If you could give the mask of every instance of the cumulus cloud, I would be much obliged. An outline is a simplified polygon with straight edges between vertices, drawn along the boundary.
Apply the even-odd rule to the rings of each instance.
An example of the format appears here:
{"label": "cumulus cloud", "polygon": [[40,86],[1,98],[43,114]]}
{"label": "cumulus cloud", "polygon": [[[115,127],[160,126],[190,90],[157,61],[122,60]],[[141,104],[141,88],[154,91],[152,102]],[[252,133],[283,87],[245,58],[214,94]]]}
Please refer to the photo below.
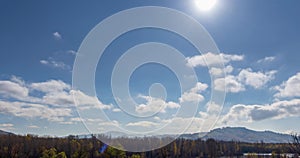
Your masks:
{"label": "cumulus cloud", "polygon": [[273,80],[275,76],[274,75],[278,72],[274,70],[263,73],[264,72],[253,72],[252,69],[248,68],[249,69],[245,69],[241,70],[238,76],[238,80],[245,84],[250,86],[256,89],[261,88],[267,83],[272,80]]}
{"label": "cumulus cloud", "polygon": [[227,74],[229,74],[233,71],[233,67],[230,65],[228,65],[223,69],[215,67],[211,67],[209,70],[210,73],[215,77],[221,77]]}
{"label": "cumulus cloud", "polygon": [[270,71],[264,72],[257,71],[259,72],[253,72],[252,69],[248,68],[249,69],[242,69],[237,76],[232,75],[228,75],[223,78],[218,78],[214,80],[214,85],[215,90],[222,91],[226,90],[228,92],[235,93],[239,92],[244,91],[246,90],[245,86],[249,86],[254,88],[257,89],[261,88],[275,78],[275,74],[278,72],[274,70]]}
{"label": "cumulus cloud", "polygon": [[164,113],[166,112],[166,109],[175,109],[180,107],[180,105],[174,102],[167,102],[159,98],[155,98],[150,96],[144,96],[140,95],[139,97],[145,99],[146,101],[146,103],[145,104],[141,104],[136,107],[136,112],[145,114],[146,113],[153,113],[157,112]]}
{"label": "cumulus cloud", "polygon": [[200,111],[199,113],[200,117],[203,121],[201,128],[201,131],[210,131],[216,123],[217,122],[217,118],[219,118],[219,116],[222,111],[222,105],[218,104],[215,102],[208,102],[206,105],[206,111]]}
{"label": "cumulus cloud", "polygon": [[14,102],[4,101],[0,101],[0,112],[2,113],[6,113],[11,114],[15,116],[22,117],[31,118],[38,117],[36,118],[46,119],[50,121],[63,121],[65,116],[71,116],[72,112],[71,109],[65,108],[50,108],[49,106],[38,104],[29,103],[21,102]]}
{"label": "cumulus cloud", "polygon": [[278,101],[271,104],[263,105],[249,105],[239,104],[232,106],[228,113],[224,116],[223,121],[224,123],[233,122],[250,122],[263,120],[268,119],[279,119],[287,117],[300,117],[300,112],[299,114],[300,108],[300,99],[292,99],[294,100],[290,100]]}
{"label": "cumulus cloud", "polygon": [[284,81],[281,85],[277,86],[274,87],[274,89],[278,92],[275,95],[275,97],[279,98],[288,97],[300,97],[300,73],[295,74],[297,75],[292,76],[286,81]]}
{"label": "cumulus cloud", "polygon": [[49,81],[42,82],[38,82],[30,84],[30,88],[34,90],[40,91],[46,93],[52,93],[63,92],[65,90],[70,90],[71,88],[71,86],[60,80],[47,80]]}
{"label": "cumulus cloud", "polygon": [[188,66],[194,67],[201,66],[209,66],[209,67],[213,66],[217,66],[221,64],[227,64],[232,61],[241,61],[245,58],[244,57],[243,55],[230,54],[226,54],[220,53],[222,54],[217,54],[209,52],[208,53],[200,55],[192,56],[194,57],[189,57],[186,59],[187,61]]}
{"label": "cumulus cloud", "polygon": [[70,93],[74,95],[74,100],[75,98],[77,108],[81,109],[79,110],[97,109],[110,109],[114,106],[112,104],[108,104],[108,105],[103,103],[95,96],[91,96],[87,95],[84,93],[80,91],[76,90],[72,90]]}
{"label": "cumulus cloud", "polygon": [[214,80],[214,89],[218,91],[224,91],[234,93],[240,92],[245,90],[245,88],[243,84],[243,83],[240,82],[236,76],[231,75],[227,75],[227,76],[224,77],[226,78],[218,78]]}
{"label": "cumulus cloud", "polygon": [[10,81],[0,81],[0,94],[5,97],[9,97],[18,99],[22,99],[28,96],[29,92],[28,88],[26,87],[24,87],[18,83]]}
{"label": "cumulus cloud", "polygon": [[62,35],[58,32],[55,32],[52,34],[55,39],[57,40],[61,40],[62,39]]}
{"label": "cumulus cloud", "polygon": [[[110,109],[113,105],[107,105],[98,100],[97,97],[87,95],[80,91],[76,90],[72,90],[70,85],[60,80],[51,80],[43,82],[26,83],[21,79],[16,77],[12,77],[11,81],[0,81],[0,93],[4,98],[0,99],[0,112],[13,115],[19,117],[33,118],[37,118],[46,119],[50,121],[63,121],[65,117],[72,116],[72,112],[75,107],[75,103],[73,99],[73,94],[77,101],[77,107],[82,110],[97,109]],[[40,94],[38,96],[32,95],[36,93]],[[16,101],[11,101],[12,98]],[[33,92],[32,94],[29,92]]]}
{"label": "cumulus cloud", "polygon": [[180,103],[180,104],[171,101],[168,102],[163,100],[159,98],[155,98],[150,96],[145,96],[141,95],[137,97],[144,99],[146,102],[146,103],[138,105],[135,110],[139,113],[151,113],[158,112],[165,113],[166,111],[166,109],[175,109],[180,108],[181,104],[187,102],[202,102],[204,99],[204,97],[199,93],[205,91],[208,87],[208,85],[200,82],[198,82],[194,87],[187,91],[183,93],[181,97],[179,98],[178,99]]}
{"label": "cumulus cloud", "polygon": [[179,99],[180,103],[187,102],[201,102],[205,99],[204,98],[201,94],[198,93],[205,91],[208,87],[208,85],[204,83],[199,82],[194,86],[196,87],[194,87],[188,91],[183,93],[181,97]]}

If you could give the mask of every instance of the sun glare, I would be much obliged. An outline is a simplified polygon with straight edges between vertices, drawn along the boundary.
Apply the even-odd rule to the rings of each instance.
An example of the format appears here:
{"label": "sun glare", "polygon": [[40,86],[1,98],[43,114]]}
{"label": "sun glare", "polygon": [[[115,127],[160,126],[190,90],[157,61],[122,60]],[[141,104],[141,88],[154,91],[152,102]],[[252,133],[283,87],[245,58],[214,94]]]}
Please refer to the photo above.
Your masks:
{"label": "sun glare", "polygon": [[195,3],[198,8],[202,11],[208,11],[212,9],[215,4],[216,4],[217,0],[195,0]]}

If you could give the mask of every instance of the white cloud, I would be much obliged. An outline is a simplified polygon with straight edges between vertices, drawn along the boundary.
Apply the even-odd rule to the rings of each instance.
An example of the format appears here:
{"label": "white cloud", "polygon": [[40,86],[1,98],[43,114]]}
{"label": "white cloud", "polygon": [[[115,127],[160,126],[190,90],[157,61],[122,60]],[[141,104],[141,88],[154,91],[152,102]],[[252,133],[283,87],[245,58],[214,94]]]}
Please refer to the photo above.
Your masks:
{"label": "white cloud", "polygon": [[261,88],[267,83],[272,80],[273,80],[275,75],[278,72],[274,70],[273,71],[269,71],[264,73],[262,72],[253,72],[252,69],[248,68],[249,69],[245,69],[241,70],[238,76],[238,80],[245,84],[250,86],[256,89]]}
{"label": "white cloud", "polygon": [[3,131],[10,130],[14,129],[14,124],[8,123],[2,123],[4,124],[0,124],[0,129],[5,130]]}
{"label": "white cloud", "polygon": [[[33,90],[45,93],[42,97],[40,103],[46,104],[59,107],[74,107],[74,99],[76,99],[76,104],[78,108],[82,110],[94,108],[99,109],[109,109],[113,106],[104,104],[100,101],[99,101],[97,97],[89,96],[80,91],[76,90],[71,90],[71,86],[60,80],[48,80],[50,81],[43,82],[39,82],[30,84],[29,87]],[[75,98],[72,97],[74,96]]]}
{"label": "white cloud", "polygon": [[32,118],[37,117],[42,119],[46,119],[50,121],[60,121],[64,120],[64,117],[69,116],[71,116],[72,112],[71,109],[65,108],[53,108],[45,105],[28,103],[22,102],[14,102],[4,101],[0,101],[0,112],[2,113],[6,113],[11,114],[15,116],[28,118]]}
{"label": "white cloud", "polygon": [[206,111],[200,111],[199,113],[200,117],[203,121],[201,128],[201,131],[210,131],[216,123],[219,116],[222,111],[222,105],[220,105],[214,102],[208,102],[206,105]]}
{"label": "white cloud", "polygon": [[157,125],[157,123],[149,121],[141,121],[137,122],[134,122],[126,124],[126,126],[131,126],[146,127],[152,127]]}
{"label": "white cloud", "polygon": [[73,50],[70,50],[66,51],[67,54],[76,55],[77,52]]}
{"label": "white cloud", "polygon": [[30,84],[30,88],[34,90],[40,91],[46,93],[57,93],[62,92],[66,90],[70,90],[71,88],[71,86],[60,80],[50,80],[43,82],[39,82]]}
{"label": "white cloud", "polygon": [[45,93],[47,94],[42,97],[43,103],[48,104],[55,106],[64,107],[69,107],[74,105],[74,101],[72,95],[71,96],[70,92],[59,92],[55,93],[51,92],[49,93]]}
{"label": "white cloud", "polygon": [[229,54],[226,54],[222,53],[220,54],[223,59],[225,62],[225,63],[229,63],[231,61],[240,61],[244,60],[244,55]]}
{"label": "white cloud", "polygon": [[116,112],[121,112],[121,109],[117,108],[115,108],[111,111]]}
{"label": "white cloud", "polygon": [[214,85],[215,90],[222,91],[226,90],[227,92],[236,93],[246,90],[245,86],[249,86],[254,88],[257,89],[262,88],[268,83],[275,78],[275,74],[278,72],[274,70],[266,72],[253,72],[252,69],[248,68],[249,69],[242,69],[237,76],[229,75],[225,76],[225,78],[218,78],[214,80]]}
{"label": "white cloud", "polygon": [[21,79],[23,78],[18,77],[13,75],[10,80],[13,82],[14,82],[20,85],[20,86],[24,86],[25,84],[25,82]]}
{"label": "white cloud", "polygon": [[222,106],[214,102],[209,102],[209,104],[208,102],[206,106],[207,110],[207,113],[210,115],[214,114],[218,115],[221,111],[222,110]]}
{"label": "white cloud", "polygon": [[263,105],[248,105],[240,104],[232,106],[229,112],[224,116],[223,121],[224,123],[235,122],[250,122],[263,120],[268,119],[279,119],[289,117],[300,117],[300,112],[299,114],[300,108],[300,100],[298,99],[294,99],[292,100],[278,101],[271,104]]}
{"label": "white cloud", "polygon": [[119,127],[120,125],[120,123],[118,121],[114,120],[108,122],[107,121],[103,121],[99,123],[97,124],[101,126],[112,127]]}
{"label": "white cloud", "polygon": [[18,99],[21,99],[27,97],[29,93],[29,91],[27,87],[24,87],[18,83],[17,83],[10,81],[0,81],[0,94],[5,97],[10,97]]}
{"label": "white cloud", "polygon": [[197,82],[195,86],[196,87],[194,87],[188,92],[197,93],[202,92],[206,90],[208,87],[208,85],[204,83],[198,82]]}
{"label": "white cloud", "polygon": [[208,87],[208,85],[203,83],[198,82],[195,86],[196,87],[194,87],[188,91],[183,93],[181,97],[179,99],[180,103],[187,102],[201,102],[205,99],[204,98],[201,94],[198,93],[205,91]]}
{"label": "white cloud", "polygon": [[273,56],[268,56],[270,57],[266,57],[257,61],[257,63],[271,62],[275,60],[276,58]]}
{"label": "white cloud", "polygon": [[155,121],[145,121],[131,122],[126,124],[125,126],[131,128],[131,130],[139,131],[140,132],[145,134],[146,136],[145,132],[149,132],[154,129],[160,129],[154,131],[150,133],[147,134],[151,135],[154,134],[158,135],[169,134],[181,134],[182,132],[187,133],[193,133],[200,132],[204,120],[198,117],[188,117],[190,118],[182,117],[174,117],[170,119],[155,119]]}
{"label": "white cloud", "polygon": [[245,58],[244,57],[243,55],[221,54],[216,54],[209,52],[207,53],[202,55],[198,55],[191,57],[187,58],[187,64],[192,67],[203,66],[210,66],[208,67],[215,66],[219,66],[222,64],[226,65],[227,64],[232,61],[241,61]]}
{"label": "white cloud", "polygon": [[[99,123],[103,122],[103,119],[99,118],[86,118],[82,121],[85,121],[89,123]],[[81,119],[83,119],[82,117]]]}
{"label": "white cloud", "polygon": [[34,129],[41,128],[38,126],[34,125],[30,125],[26,127]]}
{"label": "white cloud", "polygon": [[52,34],[55,39],[60,40],[62,39],[62,35],[58,32],[55,32]]}
{"label": "white cloud", "polygon": [[157,121],[161,120],[160,117],[156,116],[154,116],[154,120],[158,120]]}
{"label": "white cloud", "polygon": [[74,117],[76,118],[71,118],[70,121],[75,122],[82,122],[82,118],[78,117]]}
{"label": "white cloud", "polygon": [[42,97],[40,103],[57,106],[62,106],[67,107],[75,104],[74,103],[71,93],[71,86],[60,80],[47,80],[49,81],[33,83],[29,85],[32,91],[36,91],[45,93]]}
{"label": "white cloud", "polygon": [[[74,105],[73,95],[77,96],[76,97],[77,103],[78,108],[82,110],[89,109],[111,109],[112,105],[107,105],[102,103],[95,97],[89,96],[85,94],[80,91],[71,90],[71,86],[62,81],[58,80],[51,80],[43,82],[39,82],[27,84],[19,78],[15,77],[11,77],[14,82],[10,81],[0,81],[0,94],[5,97],[0,102],[0,112],[13,115],[18,117],[46,119],[50,121],[64,121],[65,117],[72,116],[72,110],[75,106]],[[39,96],[32,95],[38,91]],[[16,101],[11,101],[12,98],[16,99]],[[29,95],[29,91],[34,93]]]}
{"label": "white cloud", "polygon": [[229,112],[223,117],[222,122],[226,124],[230,122],[238,122],[236,121],[243,122],[248,122],[252,120],[250,116],[249,115],[251,111],[253,108],[253,106],[247,106],[242,104],[239,104],[235,105],[231,107]]}
{"label": "white cloud", "polygon": [[171,109],[175,109],[180,107],[180,105],[174,102],[167,102],[159,98],[154,98],[150,96],[140,96],[138,97],[142,98],[146,100],[146,102],[145,104],[141,104],[136,107],[136,112],[145,114],[146,113],[151,113],[158,112],[165,113],[167,108]]}
{"label": "white cloud", "polygon": [[[187,133],[196,133],[201,131],[202,133],[203,129],[202,127],[205,120],[201,119],[203,118],[195,117],[188,117],[190,118],[184,117],[174,117],[174,118],[167,120],[163,120],[162,119],[160,127],[161,126],[167,123],[169,125],[164,127],[166,128],[162,130],[160,134],[181,134],[182,132]],[[190,125],[190,126],[187,125],[191,124]],[[185,129],[185,131],[182,130]]]}
{"label": "white cloud", "polygon": [[169,109],[175,109],[180,108],[182,103],[187,102],[200,102],[204,100],[204,97],[200,94],[198,93],[205,91],[208,87],[208,85],[203,83],[198,82],[194,87],[187,91],[183,93],[181,97],[179,98],[178,99],[180,103],[181,104],[176,103],[171,101],[167,102],[159,98],[154,98],[150,96],[143,96],[141,95],[137,97],[144,99],[146,102],[146,103],[138,105],[135,110],[136,110],[136,112],[144,114],[149,113],[156,113],[154,112],[166,113],[166,110]]}
{"label": "white cloud", "polygon": [[120,123],[118,122],[119,121],[113,120],[108,122],[106,121],[102,121],[99,123],[98,124],[97,129],[94,130],[96,131],[92,130],[93,133],[99,132],[99,130],[104,133],[105,132],[115,131],[119,131],[120,129],[119,130]]}
{"label": "white cloud", "polygon": [[275,86],[274,88],[277,92],[278,91],[275,95],[275,97],[280,97],[278,98],[287,97],[300,97],[300,73],[297,73],[297,74],[291,77],[286,81],[284,82],[279,86]]}
{"label": "white cloud", "polygon": [[74,95],[74,99],[76,100],[76,105],[80,110],[97,109],[110,109],[114,106],[111,104],[108,105],[103,103],[95,96],[91,96],[87,95],[80,91],[76,90],[71,90],[71,92],[70,93]]}
{"label": "white cloud", "polygon": [[179,99],[180,103],[189,102],[201,102],[205,99],[204,98],[202,95],[195,93],[188,92],[190,93],[185,92]]}
{"label": "white cloud", "polygon": [[209,70],[210,73],[215,77],[219,77],[223,76],[227,74],[229,74],[233,71],[233,67],[230,65],[228,65],[223,69],[215,67],[211,67]]}
{"label": "white cloud", "polygon": [[0,124],[0,127],[13,127],[14,125],[10,123],[3,123],[5,124]]}
{"label": "white cloud", "polygon": [[205,112],[205,115],[199,115],[202,117],[181,117],[175,116],[171,118],[167,119],[162,119],[157,116],[153,118],[153,121],[145,120],[146,121],[131,122],[126,125],[128,127],[132,127],[132,130],[144,132],[149,130],[148,129],[161,129],[157,131],[153,131],[155,132],[150,134],[179,134],[183,132],[186,133],[193,133],[211,130],[222,108],[220,105],[213,103],[208,103],[206,106],[207,111],[202,113],[204,114]]}
{"label": "white cloud", "polygon": [[40,62],[41,64],[49,66],[54,68],[58,68],[64,70],[70,70],[71,68],[71,67],[63,62],[54,60],[53,58],[50,58],[46,60],[40,60]]}
{"label": "white cloud", "polygon": [[71,121],[60,121],[59,124],[67,125],[71,125],[75,123]]}
{"label": "white cloud", "polygon": [[214,80],[214,89],[218,91],[224,91],[234,93],[240,92],[245,90],[245,89],[244,85],[240,82],[238,81],[237,77],[236,77],[232,75],[228,75],[224,78],[218,78]]}

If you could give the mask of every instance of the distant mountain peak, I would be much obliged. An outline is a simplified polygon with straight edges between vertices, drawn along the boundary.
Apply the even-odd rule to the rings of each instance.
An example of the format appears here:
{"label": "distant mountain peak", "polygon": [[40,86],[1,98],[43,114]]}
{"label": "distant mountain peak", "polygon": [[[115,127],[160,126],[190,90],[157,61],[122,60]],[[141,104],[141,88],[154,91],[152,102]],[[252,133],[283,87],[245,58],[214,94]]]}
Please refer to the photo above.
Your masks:
{"label": "distant mountain peak", "polygon": [[277,133],[270,131],[256,131],[248,129],[244,127],[222,127],[224,128],[219,128],[212,130],[205,135],[202,139],[207,139],[212,138],[216,140],[229,141],[236,141],[254,143],[264,141],[262,142],[269,143],[285,143],[292,142],[292,138],[290,135],[286,134]]}

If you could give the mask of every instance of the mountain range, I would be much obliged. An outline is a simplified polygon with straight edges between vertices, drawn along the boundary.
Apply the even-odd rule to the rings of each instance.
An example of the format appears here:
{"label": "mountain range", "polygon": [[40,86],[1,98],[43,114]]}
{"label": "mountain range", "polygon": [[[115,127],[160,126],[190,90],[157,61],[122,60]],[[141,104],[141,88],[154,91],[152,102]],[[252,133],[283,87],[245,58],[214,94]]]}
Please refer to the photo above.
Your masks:
{"label": "mountain range", "polygon": [[[256,131],[252,130],[242,127],[223,127],[225,128],[220,128],[214,129],[209,132],[205,132],[189,134],[183,134],[179,136],[179,138],[190,139],[194,140],[199,139],[201,139],[206,140],[211,138],[216,140],[223,141],[236,141],[241,142],[256,143],[260,142],[269,143],[288,143],[293,142],[291,135],[287,134],[277,133],[270,131]],[[117,132],[111,131],[113,132],[108,132],[103,135],[105,135],[109,136],[112,138],[125,137],[134,138],[135,136],[126,134],[121,132]],[[158,135],[154,137],[156,137],[160,138],[167,137],[176,137],[173,135]],[[91,134],[86,134],[88,135],[79,135],[78,138],[91,138]],[[0,135],[5,135],[12,134],[14,133],[7,132],[0,130]]]}
{"label": "mountain range", "polygon": [[255,143],[259,142],[270,143],[288,143],[293,141],[291,135],[272,132],[273,131],[256,131],[252,130],[242,127],[226,127],[224,128],[219,128],[212,130],[211,131],[207,133],[203,133],[185,134],[180,137],[182,137],[186,139],[196,139],[200,138],[205,140],[211,138],[216,140],[225,141],[235,141],[244,142]]}
{"label": "mountain range", "polygon": [[[179,138],[190,139],[194,140],[199,139],[201,139],[206,140],[210,138],[221,141],[235,141],[253,143],[261,142],[268,143],[288,143],[293,141],[291,135],[287,134],[278,133],[270,131],[256,131],[248,129],[244,127],[223,127],[225,128],[220,128],[214,129],[209,132],[204,132],[188,134],[183,134],[179,136]],[[103,135],[106,135],[113,137],[111,138],[124,137],[129,137],[133,138],[134,136],[119,132],[108,132]],[[175,137],[175,135],[156,135],[155,137],[161,138],[166,137]]]}

